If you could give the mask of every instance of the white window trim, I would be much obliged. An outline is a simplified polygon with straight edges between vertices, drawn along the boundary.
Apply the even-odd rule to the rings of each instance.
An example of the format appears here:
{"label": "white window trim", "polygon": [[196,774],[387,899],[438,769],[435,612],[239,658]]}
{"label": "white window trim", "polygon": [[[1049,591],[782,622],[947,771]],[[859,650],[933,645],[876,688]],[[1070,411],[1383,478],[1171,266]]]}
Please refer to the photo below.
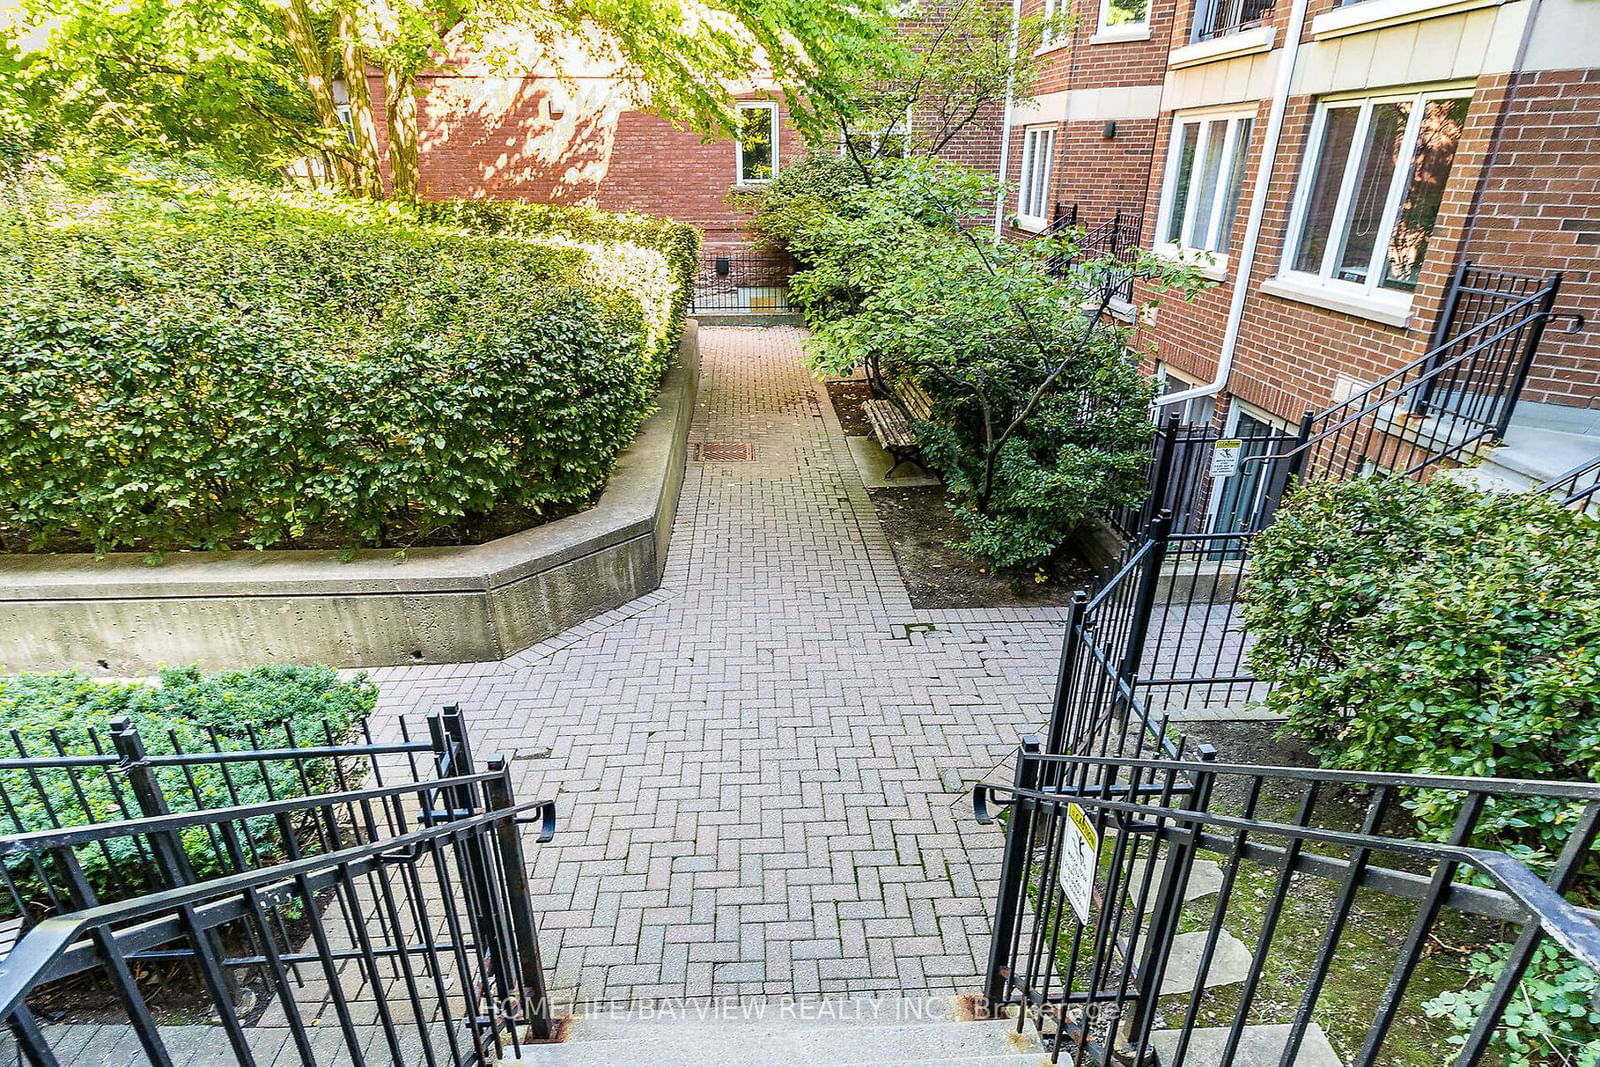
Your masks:
{"label": "white window trim", "polygon": [[[1164,171],[1155,236],[1166,232],[1176,194],[1177,166],[1182,144],[1181,128],[1192,121],[1200,123],[1200,138],[1196,150],[1196,174],[1207,150],[1209,122],[1226,121],[1223,148],[1223,166],[1231,160],[1242,121],[1251,120],[1250,137],[1255,135],[1258,115],[1255,110],[1230,109],[1225,111],[1179,113],[1174,116]],[[1153,250],[1159,255],[1200,268],[1203,276],[1216,281],[1226,280],[1230,256],[1180,242],[1155,240]],[[1211,215],[1206,224],[1207,234],[1219,229],[1226,206],[1226,187],[1219,189],[1213,199]],[[1185,223],[1185,231],[1192,231],[1194,220],[1191,216]],[[1225,185],[1227,179],[1219,165],[1218,181]]]}
{"label": "white window trim", "polygon": [[[1048,29],[1041,33],[1040,44],[1035,53],[1040,55],[1066,47],[1071,43],[1072,32],[1050,32]],[[1068,0],[1044,0],[1042,15],[1047,20],[1057,17],[1068,4]]]}
{"label": "white window trim", "polygon": [[735,136],[735,165],[734,182],[736,186],[748,187],[766,185],[778,176],[780,155],[779,148],[779,116],[777,103],[770,101],[737,102],[736,107],[739,112],[763,109],[769,111],[771,116],[771,174],[768,178],[744,179],[744,146],[741,137]]}
{"label": "white window trim", "polygon": [[[1050,223],[1047,210],[1053,176],[1053,166],[1056,142],[1056,127],[1052,124],[1024,127],[1022,133],[1016,223],[1019,228],[1037,231],[1042,230]],[[1028,199],[1027,188],[1032,184],[1031,173],[1037,154],[1037,139],[1034,135],[1044,135],[1042,139],[1047,142],[1042,185],[1040,192],[1039,214],[1025,214],[1024,207]]]}
{"label": "white window trim", "polygon": [[1100,0],[1095,34],[1090,39],[1090,44],[1148,40],[1151,36],[1148,3],[1144,19],[1140,21],[1113,25],[1109,21],[1112,0]]}
{"label": "white window trim", "polygon": [[[1379,287],[1383,257],[1387,254],[1394,218],[1404,196],[1425,103],[1436,100],[1472,97],[1470,88],[1412,89],[1403,92],[1339,96],[1319,100],[1300,166],[1277,277],[1262,285],[1265,292],[1400,327],[1408,326],[1413,294]],[[1333,263],[1342,250],[1341,236],[1351,203],[1344,193],[1355,179],[1373,110],[1379,104],[1410,100],[1414,105],[1400,146],[1400,161],[1391,177],[1382,214],[1386,231],[1376,239],[1365,282],[1357,283],[1331,277]],[[1314,162],[1321,149],[1330,110],[1353,104],[1360,109],[1340,183],[1340,197],[1329,225],[1329,237],[1318,273],[1295,270],[1290,266],[1295,260],[1315,178]]]}
{"label": "white window trim", "polygon": [[[903,123],[898,120],[887,128],[869,131],[865,130],[854,131],[855,136],[868,138],[875,157],[882,138],[897,135],[902,137],[902,145],[901,158],[910,158],[912,127],[912,105],[908,105]],[[841,135],[839,143],[839,154],[841,158],[848,158],[848,152],[845,135]]]}

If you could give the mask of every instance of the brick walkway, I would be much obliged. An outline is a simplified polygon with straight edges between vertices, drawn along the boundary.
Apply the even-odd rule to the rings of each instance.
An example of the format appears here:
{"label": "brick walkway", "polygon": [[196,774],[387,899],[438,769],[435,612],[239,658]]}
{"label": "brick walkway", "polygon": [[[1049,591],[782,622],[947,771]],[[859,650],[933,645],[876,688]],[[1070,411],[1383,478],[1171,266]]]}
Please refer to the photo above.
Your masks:
{"label": "brick walkway", "polygon": [[800,361],[803,330],[708,327],[702,331],[703,379],[691,442],[750,442],[754,461],[690,462],[662,589],[501,663],[387,669],[377,672],[387,712],[416,711],[458,701],[468,710],[480,755],[503,751],[516,761],[520,797],[556,796],[562,825],[555,843],[533,849],[543,944],[556,995],[580,1000],[717,995],[976,990],[985,952],[999,835],[974,824],[964,787],[1003,761],[1024,728],[1042,719],[1059,639],[1058,612],[913,612],[831,411]]}

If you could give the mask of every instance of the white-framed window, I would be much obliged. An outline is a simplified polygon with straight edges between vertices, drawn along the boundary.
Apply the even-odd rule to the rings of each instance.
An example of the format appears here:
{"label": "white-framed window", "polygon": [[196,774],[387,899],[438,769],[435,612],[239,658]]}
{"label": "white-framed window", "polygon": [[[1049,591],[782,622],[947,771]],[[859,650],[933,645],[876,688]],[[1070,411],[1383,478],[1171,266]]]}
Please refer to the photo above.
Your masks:
{"label": "white-framed window", "polygon": [[771,181],[778,172],[779,140],[778,107],[774,102],[738,103],[739,134],[736,140],[736,182],[740,185],[762,184]]}
{"label": "white-framed window", "polygon": [[[1207,425],[1211,423],[1216,410],[1215,397],[1210,395],[1192,398],[1178,405],[1181,424],[1190,426]],[[1164,361],[1156,361],[1154,373],[1160,396],[1167,396],[1197,388],[1200,384],[1173,370]],[[1162,425],[1174,409],[1174,405],[1163,405],[1155,409],[1157,425]]]}
{"label": "white-framed window", "polygon": [[849,147],[854,146],[856,153],[865,158],[907,158],[910,153],[911,110],[908,105],[905,120],[896,120],[886,128],[870,130],[854,130],[845,136],[841,136],[839,149],[842,159],[850,154]]}
{"label": "white-framed window", "polygon": [[1062,27],[1053,25],[1057,20],[1064,18],[1070,11],[1070,0],[1044,0],[1042,15],[1046,23],[1040,35],[1040,50],[1048,50],[1068,43],[1071,35]]}
{"label": "white-framed window", "polygon": [[1291,215],[1279,279],[1292,286],[1312,286],[1383,309],[1406,310],[1422,271],[1470,103],[1468,89],[1325,100],[1320,104],[1312,126]]}
{"label": "white-framed window", "polygon": [[1149,0],[1100,0],[1097,32],[1096,37],[1103,39],[1140,39],[1149,36]]}
{"label": "white-framed window", "polygon": [[1053,125],[1024,128],[1017,216],[1018,225],[1025,228],[1042,229],[1049,223],[1049,208],[1050,186],[1056,130]]}
{"label": "white-framed window", "polygon": [[1197,259],[1224,268],[1238,214],[1250,137],[1254,127],[1254,113],[1225,115],[1178,116],[1174,122],[1165,171],[1156,235],[1158,247],[1173,254],[1210,253]]}

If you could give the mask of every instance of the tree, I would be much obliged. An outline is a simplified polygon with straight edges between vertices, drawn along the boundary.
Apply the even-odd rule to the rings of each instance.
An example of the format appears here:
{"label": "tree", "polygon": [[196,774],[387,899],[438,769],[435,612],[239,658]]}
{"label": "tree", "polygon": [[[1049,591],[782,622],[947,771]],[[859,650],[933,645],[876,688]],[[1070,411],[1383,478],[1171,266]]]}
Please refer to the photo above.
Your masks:
{"label": "tree", "polygon": [[[390,171],[396,196],[416,193],[417,110],[415,80],[423,70],[445,66],[453,44],[471,48],[498,32],[549,44],[577,39],[596,59],[611,60],[645,106],[666,118],[710,135],[734,133],[738,116],[728,85],[764,72],[776,82],[798,123],[815,132],[825,112],[847,108],[863,72],[892,71],[903,48],[894,41],[888,0],[859,0],[846,6],[824,0],[579,0],[555,5],[529,0],[459,0],[425,4],[417,0],[130,0],[117,6],[91,0],[20,0],[4,24],[4,37],[17,53],[19,76],[31,92],[31,116],[40,125],[47,100],[65,136],[83,147],[171,152],[202,146],[246,168],[271,169],[312,152],[333,160],[334,175],[346,189],[376,195],[377,121],[364,82],[370,62],[385,82]],[[351,129],[347,132],[336,114],[332,86],[337,69],[350,87]]]}
{"label": "tree", "polygon": [[889,56],[889,66],[862,70],[859,85],[836,101],[824,101],[818,108],[818,126],[870,180],[872,162],[903,155],[916,158],[935,158],[964,133],[1010,99],[1024,102],[1033,96],[1041,66],[1041,45],[1069,31],[1074,15],[1061,14],[1051,18],[1033,14],[1014,21],[1011,4],[989,0],[950,0],[927,13],[903,19],[899,35],[905,47]]}
{"label": "tree", "polygon": [[815,332],[810,359],[820,373],[845,373],[861,363],[876,365],[887,378],[912,377],[932,398],[932,414],[915,426],[927,462],[943,476],[968,537],[955,547],[1004,569],[1041,567],[1082,521],[1111,505],[1135,503],[1146,488],[1152,384],[1141,375],[1127,329],[1107,315],[1116,281],[1134,273],[1187,293],[1200,286],[1196,272],[1147,255],[1132,261],[1090,261],[1063,275],[1050,269],[1057,257],[1076,258],[1075,236],[1014,243],[968,232],[959,224],[993,195],[992,177],[933,159],[875,165],[875,181],[843,189],[839,208],[798,229],[789,245],[808,267],[791,282],[791,294],[809,312]]}

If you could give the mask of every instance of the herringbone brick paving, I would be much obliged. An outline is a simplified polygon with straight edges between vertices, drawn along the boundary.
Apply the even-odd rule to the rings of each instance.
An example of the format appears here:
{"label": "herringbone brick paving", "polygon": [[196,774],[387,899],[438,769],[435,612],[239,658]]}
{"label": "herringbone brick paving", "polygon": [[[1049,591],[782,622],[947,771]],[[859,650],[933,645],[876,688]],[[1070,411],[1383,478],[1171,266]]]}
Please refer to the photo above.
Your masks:
{"label": "herringbone brick paving", "polygon": [[479,756],[501,751],[513,759],[520,798],[556,797],[561,828],[554,844],[530,847],[543,946],[557,1003],[710,995],[976,991],[985,955],[1001,837],[975,823],[966,797],[1044,717],[1057,668],[1063,609],[914,610],[829,404],[802,364],[802,329],[703,328],[703,376],[691,441],[753,444],[753,460],[689,461],[662,589],[498,663],[395,668],[375,672],[383,694],[380,717],[459,703],[467,710]]}
{"label": "herringbone brick paving", "polygon": [[983,965],[999,835],[974,824],[964,787],[1003,760],[1022,730],[1041,719],[1059,641],[1059,622],[1018,618],[931,632],[920,628],[832,416],[801,362],[801,329],[704,328],[702,381],[692,440],[753,443],[754,460],[689,463],[662,590],[502,662],[377,671],[386,714],[458,703],[466,709],[480,756],[502,750],[514,759],[520,797],[555,796],[561,824],[555,843],[530,847],[544,951],[556,997],[580,1001],[705,995],[974,991]]}

